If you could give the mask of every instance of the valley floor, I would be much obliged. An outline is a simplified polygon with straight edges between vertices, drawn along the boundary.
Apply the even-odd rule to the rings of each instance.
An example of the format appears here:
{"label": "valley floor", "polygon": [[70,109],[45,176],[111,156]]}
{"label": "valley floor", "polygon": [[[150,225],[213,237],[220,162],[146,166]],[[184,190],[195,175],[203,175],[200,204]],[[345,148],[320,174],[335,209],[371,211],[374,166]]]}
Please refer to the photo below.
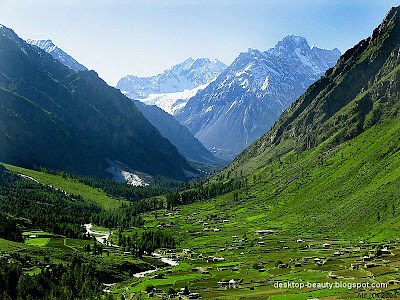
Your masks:
{"label": "valley floor", "polygon": [[[159,249],[158,253],[180,263],[174,266],[165,265],[158,259],[145,256],[141,261],[133,258],[114,246],[106,247],[106,252],[97,256],[89,255],[89,260],[117,273],[120,266],[128,262],[151,269],[154,265],[158,265],[158,271],[146,273],[144,277],[135,276],[135,272],[121,277],[122,282],[104,285],[104,290],[116,299],[141,299],[149,297],[156,299],[164,299],[169,291],[169,299],[178,299],[178,295],[172,292],[171,287],[183,299],[203,298],[208,299],[342,299],[373,297],[378,298],[390,298],[398,296],[400,279],[400,239],[390,240],[382,242],[352,241],[331,237],[312,237],[304,235],[296,235],[280,226],[258,227],[259,218],[255,215],[244,214],[237,210],[235,216],[228,212],[216,215],[212,212],[216,201],[209,201],[201,204],[209,208],[201,211],[197,210],[199,204],[190,205],[169,211],[161,211],[145,214],[146,228],[154,227],[173,232],[180,242],[176,249]],[[39,263],[25,266],[25,271],[30,274],[36,274],[46,267],[46,256],[50,256],[52,263],[63,261],[66,253],[83,252],[85,246],[94,242],[89,240],[70,239],[37,230],[32,229],[24,232],[25,244],[0,240],[0,250],[7,260],[7,253],[27,254],[35,258]],[[128,236],[143,229],[133,228],[123,232]],[[96,227],[91,229],[103,236],[107,229]],[[108,240],[112,243],[116,243],[117,235],[113,233]],[[186,286],[191,293],[184,296],[182,291]]]}
{"label": "valley floor", "polygon": [[[214,299],[322,299],[371,297],[384,298],[396,297],[399,293],[400,273],[400,239],[378,242],[348,240],[332,237],[297,235],[291,230],[280,225],[266,222],[262,214],[241,210],[240,204],[220,210],[221,202],[214,200],[180,207],[176,210],[148,213],[145,218],[147,228],[159,228],[173,233],[180,240],[179,249],[161,249],[160,253],[179,261],[179,265],[161,270],[144,278],[129,280],[116,285],[112,291],[116,294],[124,294],[127,299],[141,299],[153,285],[155,289],[149,295],[162,299],[171,287],[177,292],[187,286],[191,294],[185,296],[180,293],[180,297]],[[123,233],[129,235],[138,229],[132,229]]]}

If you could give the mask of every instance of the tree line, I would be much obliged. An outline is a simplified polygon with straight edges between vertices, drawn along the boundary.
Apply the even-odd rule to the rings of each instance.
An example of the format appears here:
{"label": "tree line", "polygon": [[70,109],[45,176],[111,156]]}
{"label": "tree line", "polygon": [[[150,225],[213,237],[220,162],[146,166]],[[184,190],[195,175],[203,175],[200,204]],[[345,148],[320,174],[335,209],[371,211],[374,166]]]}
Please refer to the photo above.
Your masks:
{"label": "tree line", "polygon": [[218,182],[210,183],[206,185],[200,185],[199,187],[181,192],[170,193],[166,195],[167,208],[171,209],[172,208],[177,205],[181,205],[193,203],[193,202],[205,200],[213,198],[219,195],[222,195],[245,187],[248,185],[248,181],[245,177],[244,179],[232,180],[225,182]]}
{"label": "tree line", "polygon": [[133,255],[137,257],[142,257],[143,254],[146,253],[150,254],[159,248],[174,248],[176,244],[175,240],[171,234],[164,232],[160,230],[148,230],[140,233],[134,232],[132,236],[125,235],[120,230],[118,237],[118,242],[120,247],[125,251],[129,251]]}
{"label": "tree line", "polygon": [[45,231],[66,236],[72,238],[85,238],[85,230],[82,225],[89,222],[92,214],[100,213],[101,209],[95,204],[86,203],[80,196],[72,195],[68,195],[64,192],[50,187],[42,185],[31,180],[26,179],[2,169],[0,177],[2,177],[0,188],[0,211],[21,218],[30,220],[31,224]]}
{"label": "tree line", "polygon": [[[39,228],[44,231],[65,236],[71,238],[79,238],[83,239],[87,238],[83,224],[90,223],[109,228],[119,228],[122,230],[133,227],[141,227],[144,223],[139,214],[149,211],[164,208],[165,204],[163,198],[156,198],[144,199],[124,204],[117,209],[110,211],[106,211],[94,203],[87,203],[80,195],[69,195],[63,191],[44,185],[17,175],[0,166],[0,211],[16,217],[30,220],[31,225]],[[0,221],[4,232],[11,232],[7,235],[4,233],[1,237],[12,240],[21,240],[15,236],[11,236],[16,232],[16,225],[18,221],[14,221],[9,218],[1,218]]]}

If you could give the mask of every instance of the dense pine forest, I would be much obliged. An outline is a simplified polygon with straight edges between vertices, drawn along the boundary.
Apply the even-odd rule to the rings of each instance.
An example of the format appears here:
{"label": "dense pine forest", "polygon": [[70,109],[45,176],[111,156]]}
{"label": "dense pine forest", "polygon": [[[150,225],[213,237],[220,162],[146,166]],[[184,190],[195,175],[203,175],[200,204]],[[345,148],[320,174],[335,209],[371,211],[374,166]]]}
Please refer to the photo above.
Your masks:
{"label": "dense pine forest", "polygon": [[154,252],[157,248],[175,248],[176,242],[171,234],[166,233],[159,231],[151,230],[153,231],[145,231],[139,234],[136,233],[131,236],[127,236],[123,234],[123,230],[119,232],[118,241],[120,247],[125,251],[129,251],[137,257],[141,257],[145,253],[150,253]]}
{"label": "dense pine forest", "polygon": [[52,266],[51,270],[45,269],[35,276],[24,274],[21,264],[23,262],[29,261],[30,257],[20,257],[16,256],[12,264],[7,263],[4,259],[0,259],[0,293],[1,299],[95,299],[101,299],[100,295],[102,294],[101,285],[98,272],[89,264],[84,263],[77,258],[70,264],[66,266],[60,264]]}

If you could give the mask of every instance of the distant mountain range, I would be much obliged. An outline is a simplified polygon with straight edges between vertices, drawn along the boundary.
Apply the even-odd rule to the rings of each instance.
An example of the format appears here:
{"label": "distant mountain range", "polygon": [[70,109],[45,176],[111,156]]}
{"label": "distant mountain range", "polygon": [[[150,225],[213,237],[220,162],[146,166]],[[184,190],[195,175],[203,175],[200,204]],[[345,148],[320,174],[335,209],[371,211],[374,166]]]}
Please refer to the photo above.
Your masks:
{"label": "distant mountain range", "polygon": [[182,180],[190,176],[196,176],[196,171],[167,139],[161,136],[158,130],[149,123],[133,102],[116,89],[109,86],[93,71],[75,72],[60,63],[61,57],[55,59],[40,48],[27,43],[16,35],[13,30],[0,25],[0,161],[30,168],[38,166],[80,174],[106,177],[111,168],[114,177],[116,169],[136,170],[152,175],[158,175]]}
{"label": "distant mountain range", "polygon": [[198,91],[196,95],[190,99],[185,106],[176,111],[174,115],[179,122],[187,127],[193,135],[201,141],[205,147],[221,157],[227,159],[232,159],[239,153],[267,131],[274,123],[285,109],[289,107],[307,88],[311,84],[321,77],[327,69],[334,66],[340,55],[339,49],[327,50],[315,47],[311,48],[305,38],[291,35],[286,37],[273,48],[264,52],[252,49],[240,54],[229,67],[204,89]]}
{"label": "distant mountain range", "polygon": [[53,58],[58,60],[66,66],[76,72],[81,71],[87,71],[88,69],[58,47],[50,40],[39,40],[29,39],[25,41],[27,42],[27,43],[38,47],[50,54]]}
{"label": "distant mountain range", "polygon": [[130,98],[139,100],[148,105],[156,105],[172,115],[178,109],[183,107],[186,103],[188,99],[195,95],[199,89],[203,88],[217,77],[227,66],[218,60],[211,60],[207,58],[202,58],[196,59],[190,58],[181,63],[176,65],[160,74],[149,77],[139,77],[130,75],[120,79],[116,87]]}

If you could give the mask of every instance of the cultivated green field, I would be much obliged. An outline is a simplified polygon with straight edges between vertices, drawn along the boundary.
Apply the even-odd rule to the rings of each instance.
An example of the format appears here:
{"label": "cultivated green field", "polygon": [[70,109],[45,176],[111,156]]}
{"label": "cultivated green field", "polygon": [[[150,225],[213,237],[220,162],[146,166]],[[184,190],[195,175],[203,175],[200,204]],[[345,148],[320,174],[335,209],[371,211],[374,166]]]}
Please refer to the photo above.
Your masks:
{"label": "cultivated green field", "polygon": [[[151,284],[165,293],[171,288],[178,290],[186,286],[193,292],[197,292],[205,299],[320,299],[369,297],[384,298],[397,297],[400,261],[400,246],[399,242],[400,216],[399,212],[400,160],[398,138],[400,130],[400,119],[380,123],[355,138],[329,151],[325,150],[324,144],[300,154],[290,152],[254,171],[247,173],[243,170],[243,178],[247,178],[248,185],[239,190],[207,200],[179,206],[173,210],[149,212],[142,215],[147,229],[157,228],[172,233],[178,243],[177,249],[158,251],[164,255],[178,261],[179,266],[164,268],[143,278],[134,278],[126,272],[121,281],[110,289],[117,300],[123,294],[134,299],[147,296],[143,291]],[[6,242],[0,245],[0,249],[15,249],[16,245],[24,253],[31,253],[41,249],[56,261],[62,261],[73,253],[84,253],[84,246],[94,242],[85,240],[74,240],[34,230],[24,232],[25,237],[36,235],[36,239],[28,239],[25,244]],[[58,176],[7,166],[10,170],[33,177],[42,183],[65,189],[71,185],[69,192],[78,194],[98,202],[97,194],[102,192]],[[353,289],[344,287],[276,288],[275,283],[334,283],[390,284],[386,287]],[[128,262],[140,265],[144,263],[126,255],[120,249],[110,248],[108,254],[102,254],[102,260],[94,260],[102,270],[109,264]],[[378,256],[374,255],[376,246],[386,247],[390,253]],[[124,231],[124,236],[145,230],[140,227]],[[116,206],[119,201],[103,195],[103,206],[105,199],[111,199],[109,209]],[[116,233],[109,238],[114,244],[118,244],[117,229],[112,230]],[[256,234],[257,230],[272,230],[274,234]],[[95,230],[108,231],[108,229],[94,226]],[[240,177],[238,168],[232,176]],[[182,249],[190,249],[189,254],[184,254]],[[154,298],[163,298],[162,293],[158,293]],[[229,286],[229,280],[234,280],[235,284]],[[367,262],[361,258],[370,255]],[[26,271],[37,272],[35,268]]]}
{"label": "cultivated green field", "polygon": [[31,239],[26,239],[25,242],[26,244],[34,246],[43,246],[47,245],[50,240],[50,238],[33,238]]}
{"label": "cultivated green field", "polygon": [[[178,243],[177,249],[158,251],[163,255],[179,262],[179,266],[163,268],[142,278],[123,276],[123,281],[110,288],[116,300],[123,294],[133,299],[147,296],[143,291],[151,284],[165,293],[171,288],[178,290],[186,286],[194,293],[199,293],[203,299],[319,299],[370,297],[382,298],[397,297],[400,260],[399,228],[400,222],[398,202],[400,181],[400,159],[397,142],[392,138],[400,133],[400,120],[391,122],[385,122],[371,128],[354,139],[326,152],[323,144],[300,155],[290,152],[282,156],[278,161],[268,164],[247,176],[249,184],[241,189],[212,199],[179,206],[172,210],[161,210],[142,214],[147,229],[160,229],[172,233]],[[74,240],[34,230],[24,232],[25,237],[36,235],[35,239],[28,239],[25,244],[6,242],[0,245],[0,251],[16,245],[28,253],[41,249],[49,252],[56,261],[77,252],[84,253],[84,246],[94,242],[86,240]],[[387,287],[352,289],[345,287],[276,288],[275,283],[371,284],[391,283]],[[11,170],[31,176],[43,183],[63,188],[66,183],[62,177],[6,166]],[[109,248],[109,254],[102,254],[101,268],[107,265],[107,259],[114,263],[128,261],[139,265],[144,263],[124,254],[119,248]],[[376,246],[386,247],[390,253],[378,256],[374,255]],[[145,230],[141,227],[123,231],[125,236]],[[114,244],[118,243],[118,230],[112,229],[116,233],[109,238]],[[92,193],[94,188],[74,189],[78,195],[81,190]],[[257,234],[257,230],[273,230],[272,234]],[[106,228],[94,226],[97,231],[110,231]],[[163,298],[162,293],[157,293],[154,299]],[[367,262],[362,259],[366,254],[371,257]],[[183,249],[190,249],[188,254],[183,254]],[[229,285],[229,280],[234,280],[234,284]]]}

